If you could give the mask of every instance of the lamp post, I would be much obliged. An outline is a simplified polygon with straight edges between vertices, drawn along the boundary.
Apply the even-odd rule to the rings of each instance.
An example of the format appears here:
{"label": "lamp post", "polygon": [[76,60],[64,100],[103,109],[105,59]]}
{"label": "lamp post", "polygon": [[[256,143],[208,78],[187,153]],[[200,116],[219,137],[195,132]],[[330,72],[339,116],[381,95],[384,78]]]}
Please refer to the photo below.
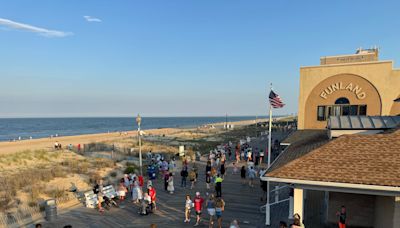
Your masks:
{"label": "lamp post", "polygon": [[141,121],[141,117],[138,113],[136,120],[136,121],[138,125],[138,133],[139,149],[139,159],[140,173],[141,177],[143,175],[142,172],[142,160],[141,143],[141,136],[140,129]]}

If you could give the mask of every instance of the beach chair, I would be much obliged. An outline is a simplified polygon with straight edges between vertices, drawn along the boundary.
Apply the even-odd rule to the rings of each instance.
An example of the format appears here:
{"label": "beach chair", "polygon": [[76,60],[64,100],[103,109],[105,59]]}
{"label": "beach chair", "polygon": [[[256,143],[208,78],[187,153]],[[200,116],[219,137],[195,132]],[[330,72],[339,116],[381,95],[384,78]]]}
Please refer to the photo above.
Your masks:
{"label": "beach chair", "polygon": [[112,185],[109,185],[102,188],[104,189],[102,191],[104,195],[111,199],[112,199],[118,196],[117,193]]}
{"label": "beach chair", "polygon": [[89,208],[96,208],[98,203],[97,195],[95,194],[94,194],[93,190],[89,191],[88,191],[84,193],[85,199],[85,206]]}

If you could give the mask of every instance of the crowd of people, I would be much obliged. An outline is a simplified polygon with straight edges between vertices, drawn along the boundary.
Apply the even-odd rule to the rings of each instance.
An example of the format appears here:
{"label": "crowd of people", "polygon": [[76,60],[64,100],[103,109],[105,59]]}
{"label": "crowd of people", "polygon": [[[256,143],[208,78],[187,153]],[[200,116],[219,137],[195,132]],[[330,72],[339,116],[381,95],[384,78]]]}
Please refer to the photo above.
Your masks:
{"label": "crowd of people", "polygon": [[[169,160],[159,154],[154,154],[150,151],[147,155],[148,170],[147,168],[148,181],[145,185],[144,181],[144,177],[134,173],[125,174],[120,180],[116,189],[120,203],[129,199],[139,207],[138,213],[142,215],[147,215],[153,213],[157,210],[157,203],[156,190],[153,181],[159,181],[163,184],[157,186],[163,186],[165,193],[174,194],[176,190],[175,185],[175,177],[180,174],[180,186],[179,191],[189,192],[189,190],[197,191],[193,197],[189,194],[185,194],[185,198],[183,201],[183,218],[184,223],[191,223],[191,217],[193,212],[196,218],[193,226],[199,226],[204,218],[210,226],[222,227],[222,219],[226,204],[224,197],[223,186],[224,180],[229,174],[234,178],[242,179],[243,185],[247,185],[251,188],[255,187],[257,182],[255,180],[259,175],[263,175],[265,171],[263,163],[264,155],[263,151],[256,148],[253,149],[248,142],[240,143],[234,145],[230,142],[210,151],[206,156],[207,160],[204,172],[200,176],[198,162],[182,158],[181,167],[179,171],[174,155]],[[93,191],[98,195],[98,207],[101,212],[104,212],[103,206],[106,202],[101,190],[102,186],[102,182],[98,182]],[[239,227],[237,219],[231,222],[230,227],[234,228]],[[205,191],[201,194],[202,184],[205,184]],[[204,217],[203,209],[209,215]]]}

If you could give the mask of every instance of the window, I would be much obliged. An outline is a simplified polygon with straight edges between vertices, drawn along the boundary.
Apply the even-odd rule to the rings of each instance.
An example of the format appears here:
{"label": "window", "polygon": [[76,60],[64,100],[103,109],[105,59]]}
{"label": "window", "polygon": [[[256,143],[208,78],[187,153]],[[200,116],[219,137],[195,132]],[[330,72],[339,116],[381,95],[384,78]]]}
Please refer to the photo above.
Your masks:
{"label": "window", "polygon": [[360,105],[359,107],[359,111],[358,115],[366,115],[367,113],[367,106],[365,105]]}
{"label": "window", "polygon": [[335,104],[350,104],[349,100],[347,98],[343,97],[339,98],[335,101]]}
{"label": "window", "polygon": [[[340,104],[336,104],[334,105],[322,106],[318,106],[317,109],[317,120],[320,121],[324,121],[331,116],[349,116],[362,115],[366,115],[367,113],[367,105],[358,105]],[[342,100],[338,102],[344,102],[346,101]],[[340,97],[336,102],[341,99]]]}
{"label": "window", "polygon": [[340,108],[342,108],[342,115],[345,116],[346,116],[350,114],[350,106],[348,105],[344,105]]}
{"label": "window", "polygon": [[357,115],[358,111],[358,107],[360,106],[357,105],[351,105],[350,108],[350,114],[348,115]]}
{"label": "window", "polygon": [[318,106],[317,111],[317,119],[318,121],[322,121],[326,120],[325,109],[326,106]]}
{"label": "window", "polygon": [[333,111],[332,115],[335,116],[340,116],[341,114],[341,106],[335,105],[337,106],[333,106]]}

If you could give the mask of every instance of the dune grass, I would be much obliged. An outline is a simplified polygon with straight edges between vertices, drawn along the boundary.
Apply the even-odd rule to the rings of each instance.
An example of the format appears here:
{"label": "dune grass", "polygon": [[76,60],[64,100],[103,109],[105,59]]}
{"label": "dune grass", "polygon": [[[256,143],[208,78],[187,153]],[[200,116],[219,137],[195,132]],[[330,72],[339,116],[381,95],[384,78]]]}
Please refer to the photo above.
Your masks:
{"label": "dune grass", "polygon": [[35,151],[25,151],[17,153],[4,155],[0,156],[0,165],[5,168],[16,167],[12,171],[0,172],[0,212],[12,207],[14,207],[17,201],[16,197],[18,191],[26,192],[29,196],[29,200],[28,205],[32,205],[39,200],[40,195],[46,195],[53,198],[63,197],[66,192],[63,188],[58,190],[56,186],[52,186],[48,189],[43,185],[55,178],[61,178],[69,176],[67,175],[79,174],[87,176],[88,182],[93,182],[99,178],[96,171],[101,168],[115,167],[114,161],[102,158],[94,158],[88,159],[75,156],[71,154],[59,152],[40,150]]}

